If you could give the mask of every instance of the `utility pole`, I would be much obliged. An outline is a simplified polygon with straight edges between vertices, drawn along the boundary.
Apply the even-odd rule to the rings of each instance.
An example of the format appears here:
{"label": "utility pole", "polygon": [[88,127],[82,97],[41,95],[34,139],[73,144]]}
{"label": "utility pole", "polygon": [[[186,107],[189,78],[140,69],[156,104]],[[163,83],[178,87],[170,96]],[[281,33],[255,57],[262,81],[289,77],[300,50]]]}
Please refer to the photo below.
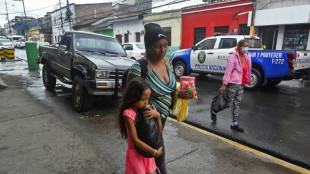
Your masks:
{"label": "utility pole", "polygon": [[7,4],[6,0],[5,0],[6,10],[7,13],[6,13],[9,27],[9,34],[11,34],[11,28],[9,18],[7,6]]}
{"label": "utility pole", "polygon": [[60,12],[61,18],[60,16],[61,21],[62,35],[64,34],[63,24],[63,20],[61,6],[61,0],[59,0]]}
{"label": "utility pole", "polygon": [[256,0],[253,0],[253,7],[251,19],[250,34],[250,36],[253,36],[254,34],[254,22],[255,18],[256,6]]}
{"label": "utility pole", "polygon": [[26,13],[25,9],[24,0],[22,0],[23,4],[23,6],[25,17],[25,35],[26,35],[25,39],[28,40],[27,35],[28,35],[28,31],[27,22]]}
{"label": "utility pole", "polygon": [[69,4],[69,0],[67,0],[67,7],[66,16],[66,20],[70,21],[69,22],[70,30],[72,30],[71,21],[71,16],[72,14],[70,10]]}
{"label": "utility pole", "polygon": [[26,13],[25,9],[24,0],[12,0],[15,1],[22,1],[23,5],[23,6],[25,17],[24,21],[25,25],[24,33],[25,35],[25,39],[27,40],[28,29],[27,24],[27,18],[26,20],[27,16],[26,18]]}

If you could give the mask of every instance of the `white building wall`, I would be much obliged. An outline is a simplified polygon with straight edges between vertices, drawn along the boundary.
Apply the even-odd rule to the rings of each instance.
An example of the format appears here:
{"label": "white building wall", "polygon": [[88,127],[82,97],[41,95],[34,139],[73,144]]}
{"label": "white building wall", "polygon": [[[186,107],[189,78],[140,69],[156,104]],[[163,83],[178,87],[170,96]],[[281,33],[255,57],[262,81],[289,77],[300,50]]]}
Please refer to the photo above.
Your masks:
{"label": "white building wall", "polygon": [[140,38],[140,42],[144,42],[144,36],[141,32],[142,31],[144,30],[142,22],[142,19],[137,19],[135,20],[125,21],[121,22],[117,22],[113,23],[113,28],[114,36],[118,35],[122,35],[122,42],[123,44],[125,40],[124,35],[125,33],[126,35],[129,31],[128,40],[130,42],[136,42],[136,37],[135,33],[138,32],[140,32]]}
{"label": "white building wall", "polygon": [[[66,31],[69,31],[70,29],[70,25],[68,21],[66,19],[65,21],[66,15],[66,13],[67,9],[65,8],[60,9],[62,10],[58,10],[51,13],[52,29],[53,37],[52,42],[55,43],[59,42],[59,39],[62,34]],[[75,10],[74,5],[70,5],[70,11],[73,13],[71,17],[71,22],[72,20],[71,26],[73,27],[75,23]],[[61,25],[61,14],[62,13],[63,22],[63,26],[62,28]],[[63,28],[63,31],[62,29]]]}
{"label": "white building wall", "polygon": [[276,50],[282,50],[283,41],[284,37],[285,27],[286,26],[282,25],[280,27],[279,25],[278,32],[277,41],[276,46]]}

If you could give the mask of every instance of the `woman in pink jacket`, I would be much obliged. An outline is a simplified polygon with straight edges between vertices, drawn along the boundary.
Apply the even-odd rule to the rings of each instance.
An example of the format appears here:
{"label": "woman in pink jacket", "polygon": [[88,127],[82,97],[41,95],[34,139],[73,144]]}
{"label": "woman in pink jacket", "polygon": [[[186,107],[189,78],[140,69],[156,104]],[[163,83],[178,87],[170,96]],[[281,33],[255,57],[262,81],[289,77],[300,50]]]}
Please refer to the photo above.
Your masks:
{"label": "woman in pink jacket", "polygon": [[[228,57],[226,69],[223,79],[223,83],[220,89],[220,92],[223,93],[226,98],[226,108],[230,107],[232,109],[233,121],[230,129],[242,132],[245,130],[238,126],[237,120],[239,111],[240,104],[243,97],[243,88],[244,84],[251,84],[251,59],[246,53],[248,52],[249,46],[248,42],[245,40],[240,40],[237,45],[236,52]],[[218,119],[216,117],[217,113],[211,110],[211,118],[214,122]]]}

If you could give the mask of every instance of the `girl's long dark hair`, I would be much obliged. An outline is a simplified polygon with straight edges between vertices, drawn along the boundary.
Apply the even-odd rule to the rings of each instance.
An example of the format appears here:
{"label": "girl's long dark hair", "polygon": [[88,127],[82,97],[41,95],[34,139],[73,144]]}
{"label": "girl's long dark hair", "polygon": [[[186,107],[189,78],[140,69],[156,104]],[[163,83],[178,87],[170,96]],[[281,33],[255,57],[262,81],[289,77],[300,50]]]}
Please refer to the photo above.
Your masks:
{"label": "girl's long dark hair", "polygon": [[123,115],[123,111],[128,108],[133,107],[134,103],[135,103],[141,100],[142,94],[144,91],[150,88],[148,84],[145,81],[145,80],[139,77],[137,77],[130,81],[130,82],[126,88],[124,96],[119,108],[118,119],[117,124],[119,128],[122,138],[126,139],[127,137],[127,132]]}

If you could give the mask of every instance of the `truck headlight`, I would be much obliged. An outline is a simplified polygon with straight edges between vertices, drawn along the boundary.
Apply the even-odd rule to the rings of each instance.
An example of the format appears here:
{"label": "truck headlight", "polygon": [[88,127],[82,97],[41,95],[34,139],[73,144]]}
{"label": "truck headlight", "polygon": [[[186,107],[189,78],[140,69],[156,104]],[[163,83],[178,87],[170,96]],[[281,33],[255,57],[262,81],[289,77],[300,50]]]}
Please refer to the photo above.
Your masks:
{"label": "truck headlight", "polygon": [[96,70],[96,73],[95,74],[97,79],[107,79],[109,75],[109,72],[105,70]]}

